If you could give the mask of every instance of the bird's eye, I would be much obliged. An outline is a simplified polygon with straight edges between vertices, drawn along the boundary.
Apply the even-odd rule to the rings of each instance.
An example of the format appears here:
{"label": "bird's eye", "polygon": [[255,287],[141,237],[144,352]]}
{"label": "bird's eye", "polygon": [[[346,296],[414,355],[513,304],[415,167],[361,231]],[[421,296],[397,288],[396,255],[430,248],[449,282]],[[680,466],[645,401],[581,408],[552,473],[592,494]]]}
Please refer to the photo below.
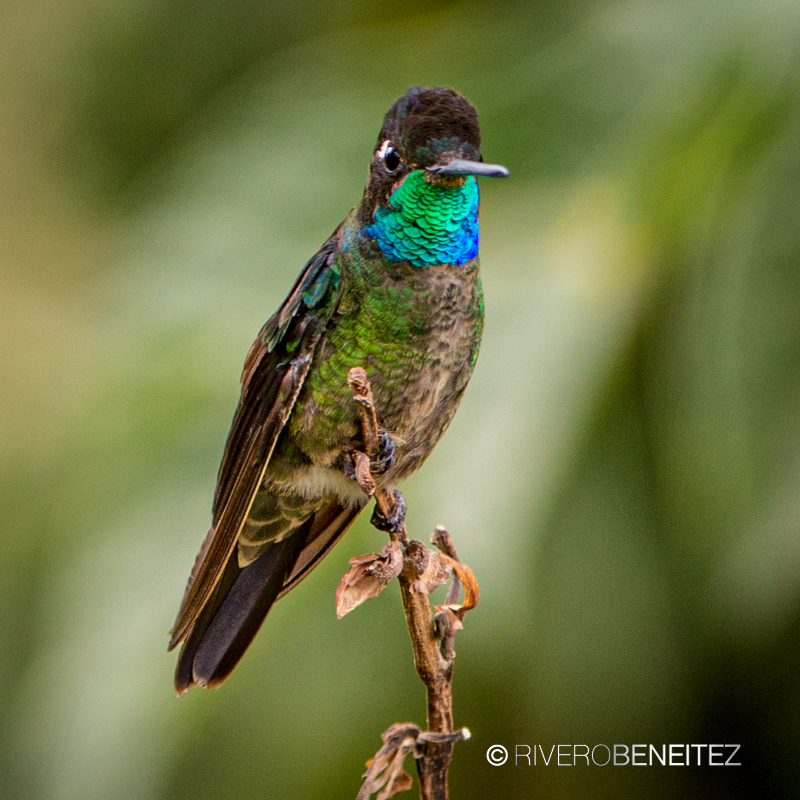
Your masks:
{"label": "bird's eye", "polygon": [[400,167],[401,160],[399,155],[392,145],[388,145],[385,149],[383,156],[384,167],[388,173],[393,173]]}

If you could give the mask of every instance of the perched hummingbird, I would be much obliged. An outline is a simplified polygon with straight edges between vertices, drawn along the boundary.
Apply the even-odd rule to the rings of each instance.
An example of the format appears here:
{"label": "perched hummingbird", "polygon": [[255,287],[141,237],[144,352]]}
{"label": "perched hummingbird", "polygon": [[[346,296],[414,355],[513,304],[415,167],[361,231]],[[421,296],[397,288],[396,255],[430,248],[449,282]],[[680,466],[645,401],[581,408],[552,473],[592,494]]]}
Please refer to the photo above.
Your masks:
{"label": "perched hummingbird", "polygon": [[390,519],[374,512],[372,522],[383,531],[401,528],[406,505],[394,485],[418,469],[448,427],[478,359],[485,306],[478,267],[478,176],[507,176],[505,167],[483,163],[477,111],[452,89],[413,87],[393,104],[385,118],[372,159],[363,198],[306,265],[285,302],[265,324],[247,355],[241,380],[242,390],[220,468],[213,505],[213,524],[198,555],[171,635],[170,650],[182,642],[174,684],[179,695],[195,684],[215,688],[228,677],[255,636],[272,604],[293,588],[326,556],[368,502],[348,468],[348,448],[360,443],[359,415],[346,379],[351,367],[364,366],[371,382],[382,427],[381,450],[372,466],[378,484],[394,491],[396,504]]}

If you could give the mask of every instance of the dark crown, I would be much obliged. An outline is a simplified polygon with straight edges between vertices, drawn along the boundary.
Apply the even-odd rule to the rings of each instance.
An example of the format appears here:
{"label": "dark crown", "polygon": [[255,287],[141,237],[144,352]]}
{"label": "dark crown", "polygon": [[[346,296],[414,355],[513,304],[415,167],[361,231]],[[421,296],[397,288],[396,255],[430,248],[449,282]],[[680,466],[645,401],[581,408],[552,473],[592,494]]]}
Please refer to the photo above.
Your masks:
{"label": "dark crown", "polygon": [[408,159],[419,166],[434,164],[436,151],[448,149],[448,143],[467,145],[472,152],[465,152],[462,156],[480,160],[481,137],[477,112],[467,100],[452,89],[437,87],[426,89],[422,87],[412,87],[392,105],[386,116],[379,137],[379,144],[387,138],[401,147]]}

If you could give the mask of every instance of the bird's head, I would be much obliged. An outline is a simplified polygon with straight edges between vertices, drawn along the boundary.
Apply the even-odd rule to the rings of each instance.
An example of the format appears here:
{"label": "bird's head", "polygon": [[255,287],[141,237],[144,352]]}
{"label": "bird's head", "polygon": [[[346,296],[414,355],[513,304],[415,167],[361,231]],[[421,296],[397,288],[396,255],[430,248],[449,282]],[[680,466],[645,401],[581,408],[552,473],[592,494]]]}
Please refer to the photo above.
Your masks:
{"label": "bird's head", "polygon": [[505,177],[509,172],[500,165],[483,163],[481,155],[481,134],[476,110],[465,98],[452,89],[412,87],[406,94],[396,100],[386,115],[370,165],[370,173],[359,213],[362,224],[367,225],[373,221],[376,210],[388,204],[390,197],[412,172],[423,172],[427,181],[448,186],[463,184],[468,176]]}

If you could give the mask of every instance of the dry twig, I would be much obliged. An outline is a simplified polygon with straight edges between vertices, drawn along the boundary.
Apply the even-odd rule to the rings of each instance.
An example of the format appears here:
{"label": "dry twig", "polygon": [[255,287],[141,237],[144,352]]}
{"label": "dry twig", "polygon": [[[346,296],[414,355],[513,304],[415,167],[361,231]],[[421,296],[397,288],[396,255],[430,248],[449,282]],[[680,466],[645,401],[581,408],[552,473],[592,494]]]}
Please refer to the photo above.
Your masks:
{"label": "dry twig", "polygon": [[[478,603],[478,584],[470,569],[461,563],[449,534],[443,527],[437,527],[431,540],[440,552],[430,551],[421,541],[409,540],[404,524],[399,532],[390,534],[391,540],[379,553],[350,559],[351,568],[343,578],[337,590],[337,614],[341,617],[366,600],[377,595],[394,577],[399,579],[405,616],[411,638],[416,669],[427,690],[427,732],[410,723],[394,724],[383,735],[384,745],[370,762],[357,800],[365,800],[378,791],[378,800],[385,800],[411,787],[411,779],[402,767],[406,756],[413,755],[417,760],[421,800],[448,800],[448,773],[453,743],[470,738],[466,727],[453,732],[452,687],[455,631],[462,627],[464,614]],[[395,500],[391,490],[377,484],[368,467],[379,451],[378,416],[367,374],[361,367],[350,369],[348,380],[360,412],[364,451],[352,450],[355,478],[367,496],[374,494],[379,511],[386,518],[393,513]],[[452,575],[452,582],[443,606],[437,607],[434,615],[428,597],[435,587],[445,583]],[[463,585],[464,601],[458,605],[458,598]]]}

